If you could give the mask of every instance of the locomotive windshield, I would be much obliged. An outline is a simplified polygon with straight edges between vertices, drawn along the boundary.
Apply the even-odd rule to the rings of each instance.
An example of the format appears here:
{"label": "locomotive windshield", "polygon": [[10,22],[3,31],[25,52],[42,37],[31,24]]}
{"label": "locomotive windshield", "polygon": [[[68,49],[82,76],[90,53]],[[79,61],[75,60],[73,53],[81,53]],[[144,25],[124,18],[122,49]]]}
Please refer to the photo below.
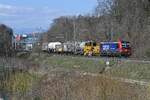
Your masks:
{"label": "locomotive windshield", "polygon": [[95,42],[93,42],[93,46],[97,46],[97,43]]}
{"label": "locomotive windshield", "polygon": [[97,43],[95,42],[88,42],[84,44],[87,46],[97,46]]}
{"label": "locomotive windshield", "polygon": [[85,42],[85,46],[91,46],[91,42],[87,42],[86,44]]}
{"label": "locomotive windshield", "polygon": [[122,41],[122,48],[130,48],[131,47],[130,42]]}

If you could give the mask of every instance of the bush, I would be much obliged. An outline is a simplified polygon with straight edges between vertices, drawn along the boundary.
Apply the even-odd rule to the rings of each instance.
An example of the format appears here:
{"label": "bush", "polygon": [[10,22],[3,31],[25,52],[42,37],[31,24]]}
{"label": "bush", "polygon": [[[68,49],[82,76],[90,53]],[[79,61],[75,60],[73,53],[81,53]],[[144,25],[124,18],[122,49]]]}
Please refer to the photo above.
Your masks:
{"label": "bush", "polygon": [[147,49],[145,54],[146,54],[147,57],[150,57],[150,48],[148,49]]}

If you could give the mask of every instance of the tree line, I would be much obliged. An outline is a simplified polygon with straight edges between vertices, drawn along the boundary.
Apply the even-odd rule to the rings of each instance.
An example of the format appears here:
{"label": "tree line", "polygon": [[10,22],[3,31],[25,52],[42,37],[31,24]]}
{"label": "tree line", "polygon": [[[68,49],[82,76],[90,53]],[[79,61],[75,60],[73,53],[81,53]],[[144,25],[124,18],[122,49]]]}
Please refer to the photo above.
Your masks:
{"label": "tree line", "polygon": [[91,14],[75,16],[64,16],[54,19],[54,20],[49,29],[43,36],[43,38],[46,38],[48,42],[49,41],[63,41],[61,42],[70,41],[77,41],[94,40],[99,42],[100,41],[117,41],[118,37],[131,42],[133,49],[134,55],[132,56],[139,57],[145,57],[150,56],[150,49],[149,45],[150,39],[150,0],[102,0],[104,1],[98,0],[97,5],[94,10]]}

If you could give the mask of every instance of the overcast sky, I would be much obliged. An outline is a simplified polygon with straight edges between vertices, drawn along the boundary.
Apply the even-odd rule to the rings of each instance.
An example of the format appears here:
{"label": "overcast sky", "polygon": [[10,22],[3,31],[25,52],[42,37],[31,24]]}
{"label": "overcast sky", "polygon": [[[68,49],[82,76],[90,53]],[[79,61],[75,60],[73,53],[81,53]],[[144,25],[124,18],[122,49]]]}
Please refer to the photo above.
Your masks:
{"label": "overcast sky", "polygon": [[15,32],[27,32],[32,31],[39,30],[39,27],[42,27],[43,29],[47,29],[54,18],[56,18],[60,16],[69,15],[73,15],[84,14],[92,12],[97,3],[97,0],[0,0],[0,23],[4,23],[4,24],[8,25],[13,28]]}

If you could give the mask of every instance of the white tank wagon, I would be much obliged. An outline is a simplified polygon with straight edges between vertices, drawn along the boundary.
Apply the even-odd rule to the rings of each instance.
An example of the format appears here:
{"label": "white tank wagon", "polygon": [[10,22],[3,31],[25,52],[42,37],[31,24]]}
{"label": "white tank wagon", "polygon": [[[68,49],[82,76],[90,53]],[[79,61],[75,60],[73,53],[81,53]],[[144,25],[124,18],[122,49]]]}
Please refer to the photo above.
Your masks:
{"label": "white tank wagon", "polygon": [[48,43],[48,51],[51,53],[53,53],[57,51],[57,47],[62,45],[62,43],[60,42],[52,42]]}

